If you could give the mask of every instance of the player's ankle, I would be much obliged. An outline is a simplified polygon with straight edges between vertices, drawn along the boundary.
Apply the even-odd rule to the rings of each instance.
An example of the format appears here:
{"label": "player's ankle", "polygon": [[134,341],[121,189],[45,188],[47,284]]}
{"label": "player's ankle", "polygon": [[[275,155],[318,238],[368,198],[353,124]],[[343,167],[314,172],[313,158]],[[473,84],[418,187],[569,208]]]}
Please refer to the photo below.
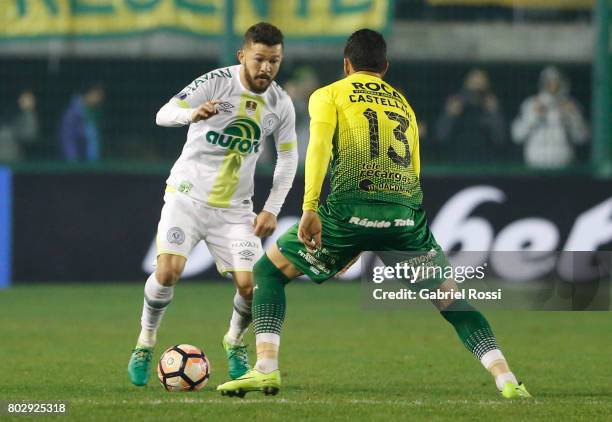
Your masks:
{"label": "player's ankle", "polygon": [[237,331],[230,328],[230,330],[224,335],[224,339],[229,345],[234,346],[238,346],[243,345],[243,343],[244,333],[236,332]]}
{"label": "player's ankle", "polygon": [[508,372],[506,373],[500,374],[495,377],[496,387],[497,385],[498,390],[502,391],[504,386],[507,382],[511,382],[517,385],[518,385],[518,382],[515,376],[512,372]]}
{"label": "player's ankle", "polygon": [[137,342],[137,347],[153,348],[155,346],[156,342],[156,331],[154,330],[142,329]]}
{"label": "player's ankle", "polygon": [[264,374],[268,374],[274,371],[279,369],[278,363],[278,359],[263,358],[265,359],[258,359],[256,363],[254,368],[259,372]]}

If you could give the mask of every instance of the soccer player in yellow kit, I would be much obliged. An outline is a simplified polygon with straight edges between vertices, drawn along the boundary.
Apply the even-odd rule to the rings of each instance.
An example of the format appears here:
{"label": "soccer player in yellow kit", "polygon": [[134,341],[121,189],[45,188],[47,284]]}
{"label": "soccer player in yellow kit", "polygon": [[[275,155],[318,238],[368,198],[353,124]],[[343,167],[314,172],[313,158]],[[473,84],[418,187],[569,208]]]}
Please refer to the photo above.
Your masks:
{"label": "soccer player in yellow kit", "polygon": [[[281,329],[286,308],[284,287],[292,279],[302,274],[319,283],[331,278],[348,265],[364,250],[385,251],[395,260],[408,263],[407,257],[427,258],[428,265],[447,267],[449,263],[430,230],[421,203],[419,147],[418,129],[415,114],[404,97],[394,88],[382,79],[388,67],[385,39],[377,32],[363,28],[351,35],[344,49],[344,70],[346,77],[313,93],[309,102],[310,124],[310,138],[306,159],[306,185],[301,222],[280,237],[277,242],[255,265],[253,273],[255,286],[252,311],[257,350],[257,362],[254,368],[241,377],[217,387],[223,395],[243,397],[248,391],[262,391],[268,395],[278,393],[281,383],[278,361]],[[493,376],[502,396],[509,398],[531,396],[510,370],[485,317],[465,300],[452,298],[432,301],[444,318],[453,325],[463,343]],[[454,280],[445,278],[426,278],[414,284],[410,288],[446,292],[459,290]],[[319,206],[319,198],[328,166],[331,167],[331,191],[325,204]]]}

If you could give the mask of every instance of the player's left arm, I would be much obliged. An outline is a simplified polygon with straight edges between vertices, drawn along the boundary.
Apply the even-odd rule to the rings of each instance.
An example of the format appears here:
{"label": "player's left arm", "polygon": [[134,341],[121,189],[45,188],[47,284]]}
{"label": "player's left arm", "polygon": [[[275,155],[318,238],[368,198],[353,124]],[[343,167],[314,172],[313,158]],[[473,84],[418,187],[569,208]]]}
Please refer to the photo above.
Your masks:
{"label": "player's left arm", "polygon": [[255,221],[255,226],[254,231],[257,236],[262,237],[272,234],[276,227],[278,215],[289,191],[293,183],[298,163],[297,137],[295,127],[295,112],[291,100],[287,98],[287,104],[284,108],[284,114],[281,118],[280,124],[274,135],[277,153],[277,157],[273,179],[273,184],[270,193],[262,211],[258,215]]}

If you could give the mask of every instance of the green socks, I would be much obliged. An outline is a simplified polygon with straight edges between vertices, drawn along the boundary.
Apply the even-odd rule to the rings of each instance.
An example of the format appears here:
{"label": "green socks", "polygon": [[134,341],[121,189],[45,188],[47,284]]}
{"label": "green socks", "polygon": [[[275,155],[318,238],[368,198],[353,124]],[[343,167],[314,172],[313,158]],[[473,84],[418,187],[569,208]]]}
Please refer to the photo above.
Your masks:
{"label": "green socks", "polygon": [[254,289],[252,309],[254,334],[269,333],[280,334],[285,315],[286,304],[284,286],[291,281],[270,261],[266,254],[255,264],[253,269]]}
{"label": "green socks", "polygon": [[485,317],[465,300],[456,300],[446,309],[440,312],[443,317],[452,324],[461,340],[468,350],[474,354],[479,360],[488,352],[499,349],[496,342],[495,337],[490,326]]}

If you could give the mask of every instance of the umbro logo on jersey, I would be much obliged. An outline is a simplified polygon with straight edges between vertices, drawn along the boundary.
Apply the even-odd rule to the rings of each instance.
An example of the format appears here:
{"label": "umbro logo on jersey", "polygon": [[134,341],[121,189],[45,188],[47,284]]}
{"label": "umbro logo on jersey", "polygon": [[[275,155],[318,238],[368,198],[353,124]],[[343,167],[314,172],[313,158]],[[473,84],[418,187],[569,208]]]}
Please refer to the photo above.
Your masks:
{"label": "umbro logo on jersey", "polygon": [[216,107],[218,110],[223,112],[230,113],[234,107],[230,102],[223,102],[217,104]]}
{"label": "umbro logo on jersey", "polygon": [[258,153],[260,144],[261,130],[258,124],[249,118],[241,118],[234,121],[224,129],[222,133],[212,130],[205,134],[207,142],[232,151],[237,151],[243,154],[254,153]]}
{"label": "umbro logo on jersey", "polygon": [[254,252],[245,249],[237,253],[243,257],[243,258],[248,259],[254,256],[255,254]]}

